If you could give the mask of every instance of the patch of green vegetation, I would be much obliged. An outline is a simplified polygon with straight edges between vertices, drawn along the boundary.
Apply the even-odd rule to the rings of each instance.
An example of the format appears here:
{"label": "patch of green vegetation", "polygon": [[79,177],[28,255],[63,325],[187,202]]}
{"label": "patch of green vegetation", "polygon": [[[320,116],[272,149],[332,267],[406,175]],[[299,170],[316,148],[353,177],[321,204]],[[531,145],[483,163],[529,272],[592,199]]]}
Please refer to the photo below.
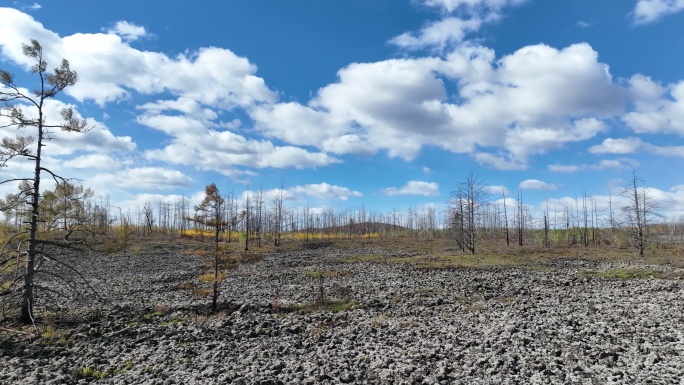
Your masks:
{"label": "patch of green vegetation", "polygon": [[48,324],[43,326],[41,336],[44,341],[49,345],[56,344],[63,346],[70,347],[74,345],[74,341],[69,339],[66,333],[62,331],[57,330],[52,324]]}
{"label": "patch of green vegetation", "polygon": [[525,267],[538,266],[539,262],[549,259],[541,255],[532,255],[516,256],[504,254],[466,254],[456,255],[450,254],[428,253],[423,255],[400,257],[388,257],[380,255],[361,255],[346,259],[344,262],[351,263],[364,262],[379,263],[402,264],[408,264],[417,269],[442,269],[463,267],[470,268],[486,268],[500,266],[516,266]]}
{"label": "patch of green vegetation", "polygon": [[352,309],[358,305],[358,302],[354,300],[350,300],[348,301],[326,301],[322,304],[319,303],[302,305],[297,305],[293,306],[293,310],[298,311],[302,313],[323,312],[343,312],[348,311]]}
{"label": "patch of green vegetation", "polygon": [[108,372],[104,371],[100,371],[96,369],[88,367],[83,368],[72,371],[72,376],[77,379],[102,379],[108,376]]}
{"label": "patch of green vegetation", "polygon": [[160,317],[164,315],[164,313],[160,311],[153,311],[155,312],[148,313],[143,315],[143,318],[146,319],[150,319],[156,317]]}
{"label": "patch of green vegetation", "polygon": [[684,279],[684,271],[661,271],[644,268],[623,268],[621,269],[610,269],[603,271],[591,271],[593,270],[582,271],[578,274],[585,276],[598,277],[611,280],[646,279],[644,278],[663,279]]}
{"label": "patch of green vegetation", "polygon": [[9,289],[12,285],[13,282],[11,281],[2,281],[4,282],[0,282],[0,291],[3,291]]}
{"label": "patch of green vegetation", "polygon": [[45,339],[50,340],[57,338],[59,336],[55,328],[51,325],[46,325],[43,329],[43,334],[42,332],[41,337]]}
{"label": "patch of green vegetation", "polygon": [[414,263],[415,267],[419,269],[439,269],[460,267],[473,268],[483,268],[507,266],[516,266],[520,267],[532,264],[537,264],[544,259],[533,256],[514,256],[503,254],[466,254],[464,255],[446,255],[431,257],[417,257]]}
{"label": "patch of green vegetation", "polygon": [[134,366],[133,362],[127,361],[124,366],[120,368],[114,370],[113,373],[114,376],[125,373],[127,371],[133,368]]}
{"label": "patch of green vegetation", "polygon": [[184,322],[184,319],[179,317],[174,317],[170,319],[170,320],[162,322],[162,326],[167,326],[176,324],[180,324]]}

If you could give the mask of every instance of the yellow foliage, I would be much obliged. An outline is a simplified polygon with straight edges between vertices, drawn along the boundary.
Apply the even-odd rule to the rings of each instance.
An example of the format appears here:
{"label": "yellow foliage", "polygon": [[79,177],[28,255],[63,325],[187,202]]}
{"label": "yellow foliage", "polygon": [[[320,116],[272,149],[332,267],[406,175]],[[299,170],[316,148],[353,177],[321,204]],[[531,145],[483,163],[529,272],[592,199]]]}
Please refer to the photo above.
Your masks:
{"label": "yellow foliage", "polygon": [[183,236],[194,237],[196,236],[211,237],[215,235],[215,231],[213,230],[205,230],[191,229],[187,229],[179,232],[179,235]]}
{"label": "yellow foliage", "polygon": [[221,272],[216,276],[215,277],[214,273],[207,273],[200,275],[200,281],[205,282],[219,282],[223,280],[227,277],[227,273],[225,272]]}
{"label": "yellow foliage", "polygon": [[213,293],[213,290],[210,288],[197,288],[193,290],[194,295],[197,297],[201,297],[209,295]]}

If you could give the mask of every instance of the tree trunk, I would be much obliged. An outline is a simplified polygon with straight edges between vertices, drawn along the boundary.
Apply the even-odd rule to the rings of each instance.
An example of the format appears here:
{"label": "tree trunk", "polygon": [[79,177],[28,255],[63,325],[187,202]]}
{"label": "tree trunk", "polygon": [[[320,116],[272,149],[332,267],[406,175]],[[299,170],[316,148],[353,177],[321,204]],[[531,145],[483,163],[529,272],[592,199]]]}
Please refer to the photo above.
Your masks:
{"label": "tree trunk", "polygon": [[32,209],[29,232],[29,243],[25,271],[24,283],[20,316],[19,322],[23,324],[33,323],[34,287],[37,238],[37,233],[39,209],[39,200],[41,164],[41,158],[43,135],[43,128],[42,124],[43,118],[42,107],[43,101],[41,97],[39,108],[39,117],[38,136],[34,175],[32,202],[31,200]]}

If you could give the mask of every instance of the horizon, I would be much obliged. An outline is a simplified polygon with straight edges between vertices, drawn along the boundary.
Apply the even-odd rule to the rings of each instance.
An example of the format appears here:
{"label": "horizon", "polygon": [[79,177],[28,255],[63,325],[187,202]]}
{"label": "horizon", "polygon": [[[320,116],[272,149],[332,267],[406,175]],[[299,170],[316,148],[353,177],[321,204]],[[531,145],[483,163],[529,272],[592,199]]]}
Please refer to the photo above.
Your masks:
{"label": "horizon", "polygon": [[[205,7],[184,4],[140,3],[83,4],[70,0],[57,4],[14,1],[11,7],[0,8],[0,68],[15,73],[19,87],[35,86],[20,45],[36,38],[45,48],[51,69],[64,57],[79,74],[79,82],[48,105],[48,116],[56,117],[60,106],[70,105],[95,128],[85,135],[57,133],[45,149],[45,164],[67,178],[76,178],[116,206],[134,210],[144,204],[171,201],[183,196],[197,203],[208,184],[215,182],[222,192],[272,194],[282,187],[292,197],[291,208],[340,211],[361,207],[381,213],[428,208],[445,211],[451,192],[473,172],[486,184],[495,202],[521,194],[535,214],[550,206],[573,206],[586,194],[604,213],[609,200],[620,207],[619,189],[629,184],[633,170],[644,180],[648,192],[671,222],[684,215],[684,184],[673,171],[684,165],[684,76],[677,63],[684,49],[680,36],[684,31],[684,5],[661,6],[660,0],[554,3],[537,0],[480,0],[332,1],[228,2]],[[31,173],[26,163],[14,162],[0,170],[0,181]],[[0,186],[0,197],[17,188],[11,182]],[[16,128],[0,128],[1,137],[15,136]]]}

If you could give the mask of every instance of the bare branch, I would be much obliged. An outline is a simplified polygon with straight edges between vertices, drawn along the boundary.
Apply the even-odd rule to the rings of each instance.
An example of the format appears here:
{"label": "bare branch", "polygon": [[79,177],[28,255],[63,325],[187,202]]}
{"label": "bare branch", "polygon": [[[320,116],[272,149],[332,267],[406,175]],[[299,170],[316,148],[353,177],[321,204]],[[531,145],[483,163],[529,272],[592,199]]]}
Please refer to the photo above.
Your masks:
{"label": "bare branch", "polygon": [[48,173],[52,176],[54,181],[58,184],[61,182],[66,182],[69,180],[65,178],[58,175],[54,173],[50,170],[46,168],[42,167],[40,167],[40,170]]}

